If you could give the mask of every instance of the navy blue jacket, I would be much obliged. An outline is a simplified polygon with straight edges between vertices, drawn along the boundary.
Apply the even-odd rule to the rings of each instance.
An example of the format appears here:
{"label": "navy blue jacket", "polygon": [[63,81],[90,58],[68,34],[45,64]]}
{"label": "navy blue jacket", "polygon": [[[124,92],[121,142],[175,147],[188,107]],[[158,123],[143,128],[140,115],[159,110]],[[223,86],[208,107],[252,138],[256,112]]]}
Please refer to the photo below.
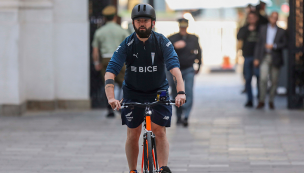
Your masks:
{"label": "navy blue jacket", "polygon": [[106,72],[110,72],[116,75],[118,75],[125,62],[126,66],[126,69],[123,86],[124,98],[128,99],[147,98],[155,98],[157,90],[163,89],[167,90],[169,86],[166,78],[165,69],[167,68],[168,71],[176,67],[180,67],[177,55],[172,44],[166,37],[161,34],[152,31],[151,35],[145,43],[144,43],[138,39],[135,32],[125,39],[120,45],[114,53],[107,67]]}

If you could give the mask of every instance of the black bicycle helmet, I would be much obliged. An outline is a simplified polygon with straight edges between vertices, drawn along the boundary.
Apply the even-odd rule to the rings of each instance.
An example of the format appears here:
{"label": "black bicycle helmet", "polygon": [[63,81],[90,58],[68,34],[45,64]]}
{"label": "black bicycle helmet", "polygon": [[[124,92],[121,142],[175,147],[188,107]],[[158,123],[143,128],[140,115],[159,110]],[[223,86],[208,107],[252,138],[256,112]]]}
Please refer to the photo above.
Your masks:
{"label": "black bicycle helmet", "polygon": [[133,8],[131,16],[132,20],[134,20],[136,18],[141,17],[145,17],[153,19],[151,20],[156,20],[156,14],[154,9],[151,5],[143,3],[137,5]]}

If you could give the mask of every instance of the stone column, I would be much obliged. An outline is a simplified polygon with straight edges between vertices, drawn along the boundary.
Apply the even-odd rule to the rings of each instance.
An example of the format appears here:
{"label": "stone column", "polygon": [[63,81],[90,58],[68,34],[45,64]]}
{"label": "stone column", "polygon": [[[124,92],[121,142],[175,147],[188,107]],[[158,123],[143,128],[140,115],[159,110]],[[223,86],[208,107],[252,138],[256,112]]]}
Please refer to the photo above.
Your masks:
{"label": "stone column", "polygon": [[54,61],[55,83],[55,96],[58,101],[58,108],[69,109],[80,108],[85,109],[90,108],[89,91],[89,33],[88,10],[88,0],[54,0]]}
{"label": "stone column", "polygon": [[54,51],[53,38],[54,34],[53,23],[53,13],[54,5],[52,0],[24,0],[20,2],[19,11],[20,33],[20,44],[19,51],[20,63],[22,63],[25,86],[25,95],[27,102],[27,108],[31,110],[53,110],[56,108],[55,99],[54,63]]}
{"label": "stone column", "polygon": [[71,109],[86,109],[90,108],[89,90],[89,34],[88,11],[88,0],[0,0],[0,114],[11,115],[21,115],[25,110],[27,104],[27,109],[50,110],[58,108]]}
{"label": "stone column", "polygon": [[0,114],[11,115],[18,115],[22,114],[25,110],[25,100],[23,88],[24,88],[24,83],[22,79],[22,64],[20,63],[19,56],[20,52],[19,51],[20,44],[19,35],[19,27],[20,29],[19,20],[19,1],[15,0],[0,0]]}

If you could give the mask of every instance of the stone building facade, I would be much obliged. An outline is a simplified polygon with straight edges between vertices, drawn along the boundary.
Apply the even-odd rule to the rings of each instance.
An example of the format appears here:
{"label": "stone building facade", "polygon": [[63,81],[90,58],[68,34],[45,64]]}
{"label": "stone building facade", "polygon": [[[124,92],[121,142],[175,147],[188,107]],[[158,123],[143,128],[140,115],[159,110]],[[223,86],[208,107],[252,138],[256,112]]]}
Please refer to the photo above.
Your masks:
{"label": "stone building facade", "polygon": [[88,0],[0,0],[0,115],[20,115],[28,109],[48,110],[61,109],[86,109],[90,108],[89,90],[89,35],[88,4]]}

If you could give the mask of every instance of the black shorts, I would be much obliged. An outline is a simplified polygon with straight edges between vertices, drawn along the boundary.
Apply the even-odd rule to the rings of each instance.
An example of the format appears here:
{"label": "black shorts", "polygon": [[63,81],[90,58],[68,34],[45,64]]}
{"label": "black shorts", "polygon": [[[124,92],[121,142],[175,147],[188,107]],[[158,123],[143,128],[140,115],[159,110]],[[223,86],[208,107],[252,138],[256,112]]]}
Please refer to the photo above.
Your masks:
{"label": "black shorts", "polygon": [[[142,124],[144,120],[144,114],[145,108],[141,107],[138,107],[134,106],[134,108],[124,108],[121,113],[122,125],[126,125],[130,128],[135,128]],[[171,126],[172,106],[170,105],[157,105],[151,108],[152,112],[151,121],[156,124],[160,126],[169,127]],[[147,102],[152,102],[156,100],[152,99],[125,99],[124,98],[123,103],[134,102],[138,102],[142,103]]]}

